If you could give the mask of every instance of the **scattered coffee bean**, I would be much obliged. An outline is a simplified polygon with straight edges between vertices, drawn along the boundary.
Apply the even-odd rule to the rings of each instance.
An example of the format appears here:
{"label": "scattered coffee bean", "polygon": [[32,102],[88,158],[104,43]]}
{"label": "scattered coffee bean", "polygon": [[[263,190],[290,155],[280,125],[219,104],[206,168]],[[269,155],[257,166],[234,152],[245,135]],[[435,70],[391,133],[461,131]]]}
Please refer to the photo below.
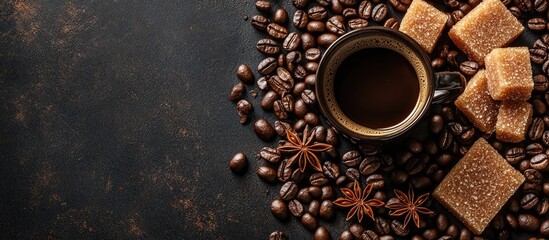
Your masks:
{"label": "scattered coffee bean", "polygon": [[229,167],[233,172],[239,174],[243,173],[246,169],[248,165],[248,163],[246,155],[243,153],[237,153],[237,155],[236,153],[230,161],[229,166]]}
{"label": "scattered coffee bean", "polygon": [[[547,53],[545,50],[536,48],[534,48],[529,50],[530,54],[530,60],[534,63],[539,64],[543,64],[547,59]],[[543,76],[542,74],[541,76]]]}
{"label": "scattered coffee bean", "polygon": [[472,76],[476,74],[479,68],[479,64],[477,62],[471,61],[466,61],[462,63],[461,63],[459,68],[462,73],[469,76]]}
{"label": "scattered coffee bean", "polygon": [[303,225],[304,226],[311,231],[314,231],[318,226],[318,222],[314,216],[309,213],[304,213],[302,217],[301,218],[301,222]]}
{"label": "scattered coffee bean", "polygon": [[233,101],[234,102],[241,100],[243,96],[246,91],[246,89],[245,85],[241,82],[238,83],[233,86],[233,87],[229,96],[229,100]]}
{"label": "scattered coffee bean", "polygon": [[283,8],[280,8],[275,11],[273,18],[274,23],[281,25],[285,25],[287,23],[288,17],[287,11]]}
{"label": "scattered coffee bean", "polygon": [[288,30],[284,27],[278,24],[274,23],[270,23],[267,27],[266,30],[269,35],[270,36],[277,39],[282,39],[286,38],[288,34]]}
{"label": "scattered coffee bean", "polygon": [[359,18],[355,18],[357,19],[352,19],[348,21],[348,25],[351,30],[362,29],[367,27],[368,25],[368,21],[365,19]]}
{"label": "scattered coffee bean", "polygon": [[287,240],[287,236],[284,232],[278,231],[274,231],[276,232],[272,232],[269,237],[269,240]]}
{"label": "scattered coffee bean", "polygon": [[275,199],[271,204],[270,209],[272,214],[277,218],[282,220],[287,218],[289,215],[288,207],[284,201],[280,199]]}
{"label": "scattered coffee bean", "polygon": [[243,124],[247,123],[250,114],[253,110],[253,108],[252,104],[247,101],[243,99],[237,103],[237,112],[240,118],[240,123]]}
{"label": "scattered coffee bean", "polygon": [[269,141],[273,139],[276,135],[276,132],[269,122],[264,119],[260,119],[255,122],[254,126],[254,130],[257,136],[264,141]]}
{"label": "scattered coffee bean", "polygon": [[252,17],[251,24],[253,27],[259,30],[266,30],[267,26],[270,22],[267,18],[261,15],[256,15]]}
{"label": "scattered coffee bean", "polygon": [[299,29],[305,29],[309,21],[308,15],[302,10],[297,10],[294,14],[292,23],[293,23],[294,26]]}
{"label": "scattered coffee bean", "polygon": [[528,24],[527,25],[530,30],[538,31],[545,30],[547,29],[546,24],[546,23],[545,19],[541,18],[532,18],[528,20]]}
{"label": "scattered coffee bean", "polygon": [[538,229],[540,225],[540,221],[536,216],[529,214],[520,214],[517,219],[519,227],[524,230],[529,231],[533,231],[531,232],[538,230]]}
{"label": "scattered coffee bean", "polygon": [[259,11],[270,11],[271,7],[271,3],[267,0],[257,0],[255,3],[256,9]]}
{"label": "scattered coffee bean", "polygon": [[329,232],[324,226],[321,226],[317,228],[313,236],[313,240],[330,240],[332,239]]}
{"label": "scattered coffee bean", "polygon": [[270,167],[266,166],[262,166],[258,168],[257,172],[256,172],[260,179],[266,182],[272,183],[276,181],[276,171]]}
{"label": "scattered coffee bean", "polygon": [[373,8],[372,13],[372,19],[377,22],[381,22],[385,20],[386,16],[387,16],[388,10],[386,5],[382,3],[379,3]]}
{"label": "scattered coffee bean", "polygon": [[[328,20],[326,23],[326,28],[329,32],[340,35],[344,34],[346,32],[346,28],[344,24],[344,20],[343,16],[339,15],[335,15],[328,19]],[[316,57],[316,59],[310,61],[317,61],[318,59],[318,57]],[[315,54],[315,56],[318,55],[320,54]]]}

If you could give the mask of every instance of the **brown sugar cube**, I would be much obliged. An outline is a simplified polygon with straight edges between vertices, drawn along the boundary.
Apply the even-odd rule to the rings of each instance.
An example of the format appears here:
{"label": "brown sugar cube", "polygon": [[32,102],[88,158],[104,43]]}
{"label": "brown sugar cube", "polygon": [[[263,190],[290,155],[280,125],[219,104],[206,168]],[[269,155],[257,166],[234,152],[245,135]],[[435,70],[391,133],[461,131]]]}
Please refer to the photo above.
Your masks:
{"label": "brown sugar cube", "polygon": [[479,70],[467,84],[463,93],[459,96],[455,102],[455,104],[460,111],[473,123],[473,125],[482,131],[488,133],[492,133],[495,129],[498,112],[498,103],[490,97],[488,89],[486,74],[485,70]]}
{"label": "brown sugar cube", "polygon": [[418,42],[419,44],[426,52],[431,53],[446,24],[447,18],[445,14],[423,0],[413,0],[401,22],[399,30],[404,33],[405,33]]}
{"label": "brown sugar cube", "polygon": [[533,108],[531,104],[526,102],[518,101],[504,101],[501,105],[499,111],[497,119],[496,128],[496,139],[507,142],[519,142],[525,139],[526,132],[531,121],[532,120]]}
{"label": "brown sugar cube", "polygon": [[473,9],[459,21],[455,24],[449,32],[450,37],[456,45],[468,55],[472,59],[482,64],[484,62],[484,58],[492,49],[500,47],[506,46],[516,39],[525,29],[521,24],[504,5],[500,0],[485,0]]}
{"label": "brown sugar cube", "polygon": [[523,175],[507,163],[505,159],[483,138],[479,138],[465,155],[454,167],[435,190],[432,195],[466,226],[475,234],[481,234],[485,228],[493,218],[524,181]]}
{"label": "brown sugar cube", "polygon": [[530,62],[530,55],[527,47],[514,47],[510,48],[497,48],[491,51],[485,58],[485,63],[488,81],[488,89],[493,99],[498,100],[520,100],[525,101],[529,99],[534,86],[532,75],[532,70]]}

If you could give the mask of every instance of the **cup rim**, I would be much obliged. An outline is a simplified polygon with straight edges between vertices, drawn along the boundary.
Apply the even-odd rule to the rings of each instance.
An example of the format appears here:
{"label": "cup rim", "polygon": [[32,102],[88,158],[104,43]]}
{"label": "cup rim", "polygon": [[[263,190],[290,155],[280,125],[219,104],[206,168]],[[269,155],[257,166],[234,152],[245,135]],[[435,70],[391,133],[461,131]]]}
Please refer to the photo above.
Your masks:
{"label": "cup rim", "polygon": [[[431,104],[433,98],[434,88],[434,72],[430,64],[430,59],[426,52],[420,47],[419,43],[407,35],[399,31],[384,27],[373,26],[362,29],[357,29],[344,34],[328,47],[320,61],[319,66],[316,73],[317,81],[315,85],[315,91],[321,112],[329,124],[333,126],[345,136],[353,141],[383,142],[393,140],[401,136],[417,125],[425,115]],[[376,32],[382,32],[394,35],[397,40],[405,43],[414,51],[422,62],[427,75],[427,98],[424,105],[419,109],[412,112],[418,112],[417,117],[402,127],[400,131],[383,135],[376,136],[360,134],[345,126],[337,121],[327,108],[325,98],[321,96],[321,92],[323,72],[326,68],[326,61],[332,55],[348,40],[358,35],[375,33]]]}

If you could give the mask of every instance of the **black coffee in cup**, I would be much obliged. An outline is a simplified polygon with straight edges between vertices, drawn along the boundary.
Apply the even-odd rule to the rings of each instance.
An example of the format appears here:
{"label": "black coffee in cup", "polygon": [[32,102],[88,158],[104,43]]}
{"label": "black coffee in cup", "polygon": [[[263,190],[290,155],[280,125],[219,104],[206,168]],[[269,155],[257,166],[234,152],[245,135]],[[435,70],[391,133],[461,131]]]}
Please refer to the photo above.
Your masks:
{"label": "black coffee in cup", "polygon": [[390,49],[373,47],[360,50],[352,54],[342,61],[336,72],[334,80],[334,90],[337,103],[345,115],[358,124],[374,129],[395,126],[408,117],[417,105],[420,89],[418,78],[413,66],[402,54]]}

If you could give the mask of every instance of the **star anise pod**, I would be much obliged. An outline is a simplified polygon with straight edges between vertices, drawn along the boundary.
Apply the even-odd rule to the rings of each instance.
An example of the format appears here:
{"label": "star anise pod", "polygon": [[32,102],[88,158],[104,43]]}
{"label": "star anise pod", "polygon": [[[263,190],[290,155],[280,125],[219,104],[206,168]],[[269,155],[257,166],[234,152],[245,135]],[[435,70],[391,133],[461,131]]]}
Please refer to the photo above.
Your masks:
{"label": "star anise pod", "polygon": [[368,184],[363,191],[359,183],[355,180],[352,186],[352,190],[348,188],[340,188],[345,198],[340,198],[336,199],[333,203],[338,206],[347,208],[352,207],[348,213],[346,220],[350,220],[356,214],[358,218],[359,222],[361,222],[364,215],[368,216],[372,219],[374,219],[374,213],[371,207],[379,207],[384,205],[384,202],[377,199],[371,199],[367,200],[368,197],[373,188],[373,184]]}
{"label": "star anise pod", "polygon": [[398,201],[393,202],[389,201],[385,207],[391,210],[389,213],[390,216],[401,216],[407,213],[404,223],[404,227],[406,227],[410,220],[413,219],[415,226],[419,228],[420,226],[420,218],[418,213],[427,214],[431,214],[434,212],[427,208],[420,206],[425,202],[429,196],[429,192],[424,194],[415,199],[414,192],[411,186],[409,186],[408,195],[405,195],[402,191],[394,189]]}
{"label": "star anise pod", "polygon": [[301,140],[298,136],[293,130],[289,129],[286,130],[287,139],[287,143],[281,146],[277,146],[277,150],[284,154],[294,154],[287,162],[287,166],[291,166],[297,161],[301,172],[304,172],[308,163],[311,167],[317,171],[322,172],[322,168],[320,160],[316,154],[322,152],[329,150],[332,146],[329,144],[313,142],[314,137],[314,133],[309,133],[309,128],[306,126]]}

